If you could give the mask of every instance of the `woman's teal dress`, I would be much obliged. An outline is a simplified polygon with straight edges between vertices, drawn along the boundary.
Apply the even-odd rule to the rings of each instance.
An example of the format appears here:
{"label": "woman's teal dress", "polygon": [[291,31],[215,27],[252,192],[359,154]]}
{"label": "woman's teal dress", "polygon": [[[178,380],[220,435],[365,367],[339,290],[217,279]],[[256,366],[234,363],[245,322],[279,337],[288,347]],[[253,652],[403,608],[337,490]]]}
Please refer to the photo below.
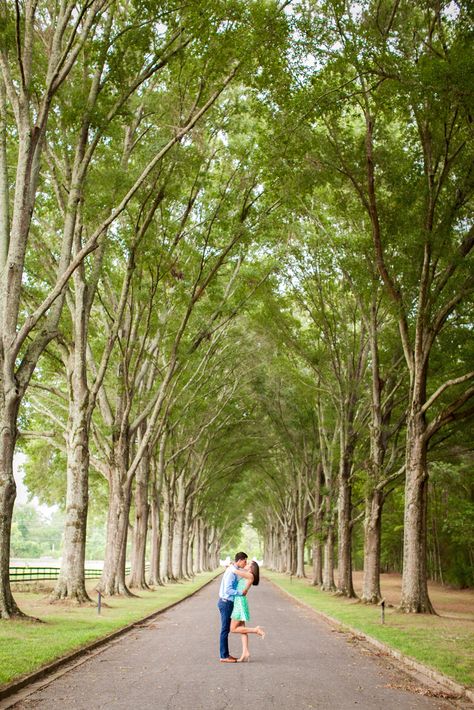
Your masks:
{"label": "woman's teal dress", "polygon": [[[232,614],[230,618],[234,620],[245,621],[249,621],[250,617],[248,603],[246,596],[234,596],[234,605]],[[246,578],[240,578],[238,584],[237,590],[241,592],[245,589],[247,582]]]}

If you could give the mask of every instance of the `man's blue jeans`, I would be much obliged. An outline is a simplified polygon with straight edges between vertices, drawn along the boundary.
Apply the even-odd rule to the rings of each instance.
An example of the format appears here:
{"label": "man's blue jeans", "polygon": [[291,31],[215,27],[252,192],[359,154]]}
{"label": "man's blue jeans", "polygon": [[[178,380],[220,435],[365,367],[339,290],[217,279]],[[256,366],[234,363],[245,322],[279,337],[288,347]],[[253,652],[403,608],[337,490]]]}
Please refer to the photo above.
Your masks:
{"label": "man's blue jeans", "polygon": [[219,598],[218,607],[221,617],[220,647],[220,658],[229,658],[229,653],[228,636],[230,631],[231,619],[234,603],[233,601],[227,601]]}

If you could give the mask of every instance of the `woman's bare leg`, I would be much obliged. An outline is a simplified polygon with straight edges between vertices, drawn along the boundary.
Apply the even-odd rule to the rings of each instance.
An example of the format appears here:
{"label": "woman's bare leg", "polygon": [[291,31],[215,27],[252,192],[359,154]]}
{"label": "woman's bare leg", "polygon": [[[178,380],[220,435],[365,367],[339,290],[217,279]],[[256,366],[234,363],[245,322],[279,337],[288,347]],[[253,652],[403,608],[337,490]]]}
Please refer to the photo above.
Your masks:
{"label": "woman's bare leg", "polygon": [[238,661],[239,662],[249,661],[248,660],[250,656],[248,648],[248,635],[249,629],[245,627],[245,622],[243,621],[232,620],[230,629],[232,633],[240,633],[241,637],[242,645],[242,653]]}
{"label": "woman's bare leg", "polygon": [[243,635],[253,634],[257,634],[263,638],[265,636],[265,632],[262,627],[258,626],[254,627],[246,627],[245,622],[241,621],[233,620],[231,623],[231,627],[230,631],[233,633],[239,633]]}
{"label": "woman's bare leg", "polygon": [[238,662],[243,662],[248,661],[250,657],[248,639],[248,634],[244,633],[241,633],[242,648],[242,652],[241,656],[238,660]]}

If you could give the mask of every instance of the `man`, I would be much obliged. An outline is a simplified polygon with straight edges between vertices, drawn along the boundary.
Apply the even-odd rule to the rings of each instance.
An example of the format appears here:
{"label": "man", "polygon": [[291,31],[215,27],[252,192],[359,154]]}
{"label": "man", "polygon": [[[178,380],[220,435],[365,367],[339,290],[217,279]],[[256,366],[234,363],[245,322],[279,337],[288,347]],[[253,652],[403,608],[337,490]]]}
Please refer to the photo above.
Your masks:
{"label": "man", "polygon": [[234,563],[229,566],[224,573],[220,586],[219,595],[218,607],[221,617],[220,646],[220,662],[225,663],[235,663],[237,659],[229,655],[228,636],[230,631],[231,619],[234,603],[235,596],[243,596],[243,593],[237,591],[239,577],[235,572],[235,568],[245,568],[248,556],[245,552],[238,552],[235,556]]}

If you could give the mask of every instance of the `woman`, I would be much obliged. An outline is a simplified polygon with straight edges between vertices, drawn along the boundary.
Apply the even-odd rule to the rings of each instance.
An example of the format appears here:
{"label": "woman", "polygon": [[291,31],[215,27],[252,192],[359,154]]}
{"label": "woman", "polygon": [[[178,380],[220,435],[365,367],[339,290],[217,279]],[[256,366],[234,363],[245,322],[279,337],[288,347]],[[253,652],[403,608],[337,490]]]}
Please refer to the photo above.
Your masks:
{"label": "woman", "polygon": [[244,622],[249,621],[250,617],[247,596],[246,596],[250,586],[259,584],[259,565],[254,561],[242,569],[235,569],[235,573],[241,577],[238,584],[238,591],[243,593],[243,596],[236,596],[234,600],[234,606],[231,618],[231,632],[241,634],[242,646],[242,654],[236,662],[248,662],[250,658],[248,647],[248,634],[254,633],[263,639],[265,635],[264,629],[259,626],[253,627],[246,627]]}

